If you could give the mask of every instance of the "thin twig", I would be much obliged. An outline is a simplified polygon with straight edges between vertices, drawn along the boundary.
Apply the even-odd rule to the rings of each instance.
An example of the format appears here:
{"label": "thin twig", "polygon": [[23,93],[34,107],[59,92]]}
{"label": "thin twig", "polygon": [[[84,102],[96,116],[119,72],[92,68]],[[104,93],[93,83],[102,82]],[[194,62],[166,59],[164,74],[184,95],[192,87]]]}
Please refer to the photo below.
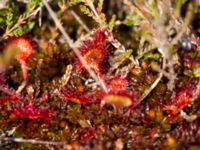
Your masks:
{"label": "thin twig", "polygon": [[[143,93],[142,97],[141,97],[139,102],[143,101],[153,90],[158,84],[161,80],[163,76],[163,72],[160,72],[157,79],[154,81],[150,88],[149,88]],[[163,70],[164,70],[166,63],[166,61],[163,57],[163,67],[162,65]]]}
{"label": "thin twig", "polygon": [[27,81],[25,79],[18,88],[16,92],[17,93],[21,93],[21,92],[27,84]]}
{"label": "thin twig", "polygon": [[96,10],[94,6],[92,1],[90,0],[85,0],[85,1],[93,12],[96,18],[96,20],[100,25],[101,23],[101,19]]}
{"label": "thin twig", "polygon": [[66,32],[64,28],[61,24],[56,15],[53,11],[49,4],[48,4],[46,0],[42,0],[42,1],[47,9],[48,11],[55,23],[57,28],[58,28],[63,35],[70,48],[72,48],[72,49],[78,58],[86,69],[91,76],[101,87],[105,92],[108,92],[108,90],[105,83],[102,79],[97,76],[87,63],[84,59],[81,54],[77,48],[77,46]]}
{"label": "thin twig", "polygon": [[32,139],[27,139],[19,138],[5,137],[0,137],[0,141],[9,141],[21,143],[26,143],[37,144],[52,145],[61,145],[65,144],[65,142],[61,142],[47,141],[38,140]]}
{"label": "thin twig", "polygon": [[87,26],[76,13],[72,10],[70,10],[70,12],[73,16],[84,29],[88,32],[90,32],[90,30]]}
{"label": "thin twig", "polygon": [[183,34],[188,30],[188,27],[193,16],[193,10],[191,5],[189,5],[187,13],[182,26],[180,30],[180,32],[179,30],[176,36],[172,41],[172,42],[170,43],[175,44],[181,39]]}

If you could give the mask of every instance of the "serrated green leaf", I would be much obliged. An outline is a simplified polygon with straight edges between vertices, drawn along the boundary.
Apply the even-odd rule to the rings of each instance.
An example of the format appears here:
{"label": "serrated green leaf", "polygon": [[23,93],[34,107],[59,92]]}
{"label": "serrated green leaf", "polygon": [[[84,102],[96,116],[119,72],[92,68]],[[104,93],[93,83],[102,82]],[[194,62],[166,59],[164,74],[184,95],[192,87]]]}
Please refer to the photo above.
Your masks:
{"label": "serrated green leaf", "polygon": [[13,35],[17,37],[23,35],[23,29],[24,28],[20,27],[16,29],[12,32]]}
{"label": "serrated green leaf", "polygon": [[6,24],[9,29],[14,23],[13,19],[14,21],[14,15],[11,11],[10,14],[9,12],[6,18]]}
{"label": "serrated green leaf", "polygon": [[13,35],[17,37],[20,36],[24,35],[25,33],[29,32],[34,28],[35,24],[35,22],[29,22],[29,23],[21,27],[19,27],[12,32]]}
{"label": "serrated green leaf", "polygon": [[81,12],[82,12],[87,15],[89,16],[93,16],[93,14],[86,6],[82,5],[80,5],[80,8]]}

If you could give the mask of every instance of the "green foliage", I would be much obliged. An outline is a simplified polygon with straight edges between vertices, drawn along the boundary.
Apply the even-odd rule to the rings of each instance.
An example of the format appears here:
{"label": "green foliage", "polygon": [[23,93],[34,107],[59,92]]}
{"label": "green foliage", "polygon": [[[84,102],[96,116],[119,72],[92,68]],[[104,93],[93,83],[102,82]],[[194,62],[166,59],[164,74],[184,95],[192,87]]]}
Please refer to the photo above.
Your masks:
{"label": "green foliage", "polygon": [[6,24],[9,29],[15,22],[14,21],[14,14],[11,12],[7,14],[6,20]]}
{"label": "green foliage", "polygon": [[116,21],[116,17],[117,16],[113,15],[109,23],[108,27],[110,31],[112,31],[114,27]]}
{"label": "green foliage", "polygon": [[142,18],[138,15],[133,15],[135,16],[131,15],[128,15],[124,21],[124,24],[128,26],[135,26],[139,25]]}
{"label": "green foliage", "polygon": [[176,6],[175,9],[176,16],[178,16],[180,13],[182,5],[187,1],[183,0],[176,0],[175,3],[176,3],[175,6]]}
{"label": "green foliage", "polygon": [[41,0],[29,0],[29,2],[27,4],[27,11],[32,9],[38,6],[41,2]]}
{"label": "green foliage", "polygon": [[102,12],[104,0],[99,0],[98,3],[98,7],[97,8],[98,12]]}
{"label": "green foliage", "polygon": [[76,5],[82,2],[82,0],[70,0],[69,3],[70,6]]}
{"label": "green foliage", "polygon": [[153,54],[151,53],[145,53],[144,56],[144,60],[152,59],[158,61],[160,59],[161,55],[158,53]]}
{"label": "green foliage", "polygon": [[159,16],[159,12],[157,7],[157,3],[156,0],[149,0],[148,3],[149,13],[153,16],[151,17],[158,18]]}
{"label": "green foliage", "polygon": [[196,68],[193,70],[193,73],[194,77],[200,77],[200,67]]}
{"label": "green foliage", "polygon": [[24,25],[21,27],[19,27],[12,32],[13,35],[17,37],[20,36],[21,36],[26,33],[30,31],[34,28],[35,24],[35,22],[28,22],[28,23]]}
{"label": "green foliage", "polygon": [[81,12],[82,12],[87,15],[91,17],[93,17],[93,14],[91,10],[90,12],[90,10],[87,6],[83,5],[80,5],[80,8]]}
{"label": "green foliage", "polygon": [[7,38],[9,36],[20,36],[30,31],[34,28],[36,19],[35,21],[33,19],[37,14],[38,10],[37,9],[39,6],[40,8],[41,0],[30,0],[26,5],[25,9],[23,14],[20,14],[19,11],[19,7],[15,6],[15,2],[13,1],[8,1],[7,6],[7,7],[1,10],[0,11],[0,28],[6,29],[5,34],[4,32],[3,38]]}

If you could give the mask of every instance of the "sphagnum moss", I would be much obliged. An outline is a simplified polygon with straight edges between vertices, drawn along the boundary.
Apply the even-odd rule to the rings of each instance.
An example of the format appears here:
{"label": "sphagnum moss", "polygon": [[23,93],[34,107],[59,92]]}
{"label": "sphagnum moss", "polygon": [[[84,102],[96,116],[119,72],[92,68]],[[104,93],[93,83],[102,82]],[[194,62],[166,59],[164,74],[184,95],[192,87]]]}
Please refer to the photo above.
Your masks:
{"label": "sphagnum moss", "polygon": [[199,72],[200,62],[199,52],[200,48],[199,25],[199,1],[179,0],[175,1],[155,0],[140,1],[122,0],[117,1],[89,0],[72,0],[68,1],[62,0],[32,0],[28,1],[22,0],[8,1],[0,4],[0,117],[0,149],[120,149],[200,149],[200,109],[199,97],[200,85]]}

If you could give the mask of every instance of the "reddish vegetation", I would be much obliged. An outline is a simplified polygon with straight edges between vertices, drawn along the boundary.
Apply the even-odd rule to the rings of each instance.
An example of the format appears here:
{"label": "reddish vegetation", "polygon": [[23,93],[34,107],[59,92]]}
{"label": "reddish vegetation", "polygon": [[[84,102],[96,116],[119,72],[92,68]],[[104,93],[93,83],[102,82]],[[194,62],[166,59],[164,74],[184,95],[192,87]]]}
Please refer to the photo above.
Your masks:
{"label": "reddish vegetation", "polygon": [[34,120],[39,119],[45,120],[46,121],[50,121],[53,115],[53,111],[52,113],[50,110],[42,108],[36,108],[36,107],[31,101],[30,103],[20,108],[16,108],[13,113],[15,115],[21,118],[26,118]]}
{"label": "reddish vegetation", "polygon": [[126,149],[141,150],[161,149],[165,150],[182,149],[195,150],[200,149],[200,30],[200,9],[197,0],[146,0],[65,0],[3,0],[7,2],[0,2],[0,107],[0,149],[25,149],[41,150],[50,149],[83,150],[87,149],[102,150],[122,150]]}
{"label": "reddish vegetation", "polygon": [[9,102],[13,102],[13,103],[17,101],[19,99],[15,96],[6,96],[1,98],[0,99],[0,106],[2,106],[7,103]]}
{"label": "reddish vegetation", "polygon": [[84,143],[88,140],[92,139],[94,136],[96,131],[97,130],[93,127],[89,128],[90,129],[87,128],[86,127],[82,134],[80,138],[80,141]]}
{"label": "reddish vegetation", "polygon": [[180,88],[175,92],[174,91],[167,105],[165,105],[164,109],[166,110],[169,116],[173,116],[180,112],[184,107],[189,106],[187,105],[191,102],[192,94],[195,91],[193,86],[188,85],[187,87],[185,86],[184,86]]}
{"label": "reddish vegetation", "polygon": [[80,94],[71,91],[65,90],[63,90],[63,96],[65,99],[70,101],[76,103],[83,105],[87,105],[91,104],[98,103],[100,102],[102,98],[102,94],[104,93],[100,92],[91,92],[90,94],[84,93],[78,93]]}
{"label": "reddish vegetation", "polygon": [[125,91],[126,90],[128,86],[128,82],[124,77],[120,76],[118,76],[111,78],[108,82],[108,86],[110,91],[116,91],[114,92],[121,91]]}
{"label": "reddish vegetation", "polygon": [[[107,54],[108,54],[107,49],[109,47],[110,43],[112,40],[112,35],[109,31],[102,29],[97,29],[93,34],[92,39],[85,41],[84,41],[83,45],[79,49],[83,58],[92,69],[99,75],[100,75],[107,70],[105,66]],[[75,66],[76,70],[84,69],[79,59],[76,60],[76,64]]]}
{"label": "reddish vegetation", "polygon": [[63,94],[64,98],[71,101],[75,103],[80,103],[78,104],[86,105],[90,103],[88,98],[85,96],[81,95],[77,95],[76,93],[65,90],[63,90]]}
{"label": "reddish vegetation", "polygon": [[44,103],[48,102],[49,95],[47,94],[49,93],[44,93],[42,96],[42,102],[46,102]]}
{"label": "reddish vegetation", "polygon": [[13,49],[18,51],[16,57],[16,58],[19,62],[21,65],[22,70],[23,74],[24,80],[27,80],[28,75],[27,74],[27,64],[26,64],[28,59],[34,54],[34,50],[32,46],[30,41],[24,37],[16,37],[18,38],[13,38],[9,44],[8,45],[7,49]]}

